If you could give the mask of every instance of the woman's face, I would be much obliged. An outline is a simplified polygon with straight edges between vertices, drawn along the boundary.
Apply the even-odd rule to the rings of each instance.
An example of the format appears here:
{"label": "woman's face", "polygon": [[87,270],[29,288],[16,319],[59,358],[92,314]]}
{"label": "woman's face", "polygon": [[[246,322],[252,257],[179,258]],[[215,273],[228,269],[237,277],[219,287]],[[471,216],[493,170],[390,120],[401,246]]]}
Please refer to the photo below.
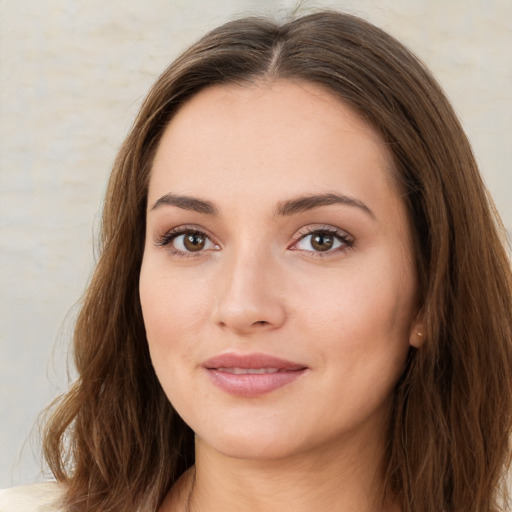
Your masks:
{"label": "woman's face", "polygon": [[384,439],[394,389],[416,334],[414,325],[416,281],[405,208],[391,176],[389,153],[378,134],[332,95],[316,85],[279,81],[245,86],[217,86],[204,90],[185,104],[167,127],[155,156],[149,186],[145,250],[140,277],[140,295],[152,363],[162,386],[176,410],[195,432],[199,442],[228,456],[255,458],[278,458],[322,447],[330,449],[357,441],[363,445]]}

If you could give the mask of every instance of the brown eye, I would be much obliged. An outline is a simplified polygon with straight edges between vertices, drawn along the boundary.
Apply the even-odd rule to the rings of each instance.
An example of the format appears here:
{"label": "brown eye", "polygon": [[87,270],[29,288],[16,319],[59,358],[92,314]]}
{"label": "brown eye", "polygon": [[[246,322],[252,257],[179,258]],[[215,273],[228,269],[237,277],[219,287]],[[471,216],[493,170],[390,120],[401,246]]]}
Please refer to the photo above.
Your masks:
{"label": "brown eye", "polygon": [[294,244],[293,249],[315,253],[334,253],[352,246],[353,242],[345,232],[339,231],[334,232],[327,229],[319,229],[304,235]]}
{"label": "brown eye", "polygon": [[220,250],[219,246],[213,243],[211,239],[203,232],[195,230],[185,230],[180,233],[169,233],[160,241],[159,245],[165,246],[168,245],[171,249],[171,253],[186,255],[186,254],[199,253],[210,250]]}
{"label": "brown eye", "polygon": [[334,242],[334,238],[332,235],[325,233],[316,233],[311,236],[311,246],[317,251],[323,252],[332,249]]}
{"label": "brown eye", "polygon": [[203,250],[206,244],[206,239],[205,235],[199,232],[191,232],[185,234],[183,238],[183,245],[186,250],[191,252],[195,252]]}

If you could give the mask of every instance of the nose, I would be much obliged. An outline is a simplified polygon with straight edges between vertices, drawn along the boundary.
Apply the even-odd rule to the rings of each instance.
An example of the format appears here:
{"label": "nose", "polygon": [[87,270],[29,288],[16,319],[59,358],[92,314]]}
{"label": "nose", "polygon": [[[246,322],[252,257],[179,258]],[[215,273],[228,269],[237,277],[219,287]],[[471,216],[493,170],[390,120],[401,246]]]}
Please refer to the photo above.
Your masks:
{"label": "nose", "polygon": [[283,289],[280,285],[281,272],[270,254],[257,254],[252,251],[248,250],[226,259],[223,270],[220,274],[219,293],[214,311],[214,322],[223,329],[229,329],[240,335],[249,335],[253,333],[273,330],[282,326],[286,318],[286,312]]}

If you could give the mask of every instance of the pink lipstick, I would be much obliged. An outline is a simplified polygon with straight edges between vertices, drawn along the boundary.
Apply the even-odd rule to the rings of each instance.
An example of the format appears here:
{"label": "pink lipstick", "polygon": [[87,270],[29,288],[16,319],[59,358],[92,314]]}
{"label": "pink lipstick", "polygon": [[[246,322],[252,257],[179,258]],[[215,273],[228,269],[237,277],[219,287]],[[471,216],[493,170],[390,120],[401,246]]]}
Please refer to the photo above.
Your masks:
{"label": "pink lipstick", "polygon": [[226,353],[207,360],[203,365],[215,385],[228,393],[244,397],[255,397],[273,391],[294,381],[304,374],[307,369],[305,365],[288,361],[265,354],[248,354],[244,355],[231,353]]}

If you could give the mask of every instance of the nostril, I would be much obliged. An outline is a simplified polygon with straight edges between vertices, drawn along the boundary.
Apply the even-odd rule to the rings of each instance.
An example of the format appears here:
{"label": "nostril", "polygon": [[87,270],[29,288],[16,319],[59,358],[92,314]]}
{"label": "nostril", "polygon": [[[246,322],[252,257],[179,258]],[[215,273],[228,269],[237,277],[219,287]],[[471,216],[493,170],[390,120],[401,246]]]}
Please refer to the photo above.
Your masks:
{"label": "nostril", "polygon": [[269,323],[266,321],[257,321],[252,324],[254,325],[266,325]]}

